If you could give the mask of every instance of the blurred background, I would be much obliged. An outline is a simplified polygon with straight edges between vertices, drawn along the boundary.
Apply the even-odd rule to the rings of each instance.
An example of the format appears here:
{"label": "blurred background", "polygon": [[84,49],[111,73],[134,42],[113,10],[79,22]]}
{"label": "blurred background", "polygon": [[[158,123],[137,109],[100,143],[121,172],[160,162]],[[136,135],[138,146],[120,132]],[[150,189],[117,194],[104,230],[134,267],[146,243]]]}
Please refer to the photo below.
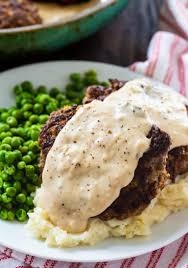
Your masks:
{"label": "blurred background", "polygon": [[1,60],[0,69],[1,71],[24,64],[27,64],[35,62],[50,60],[88,60],[104,62],[124,66],[126,66],[136,61],[144,60],[146,56],[147,48],[152,36],[159,28],[159,13],[165,0],[130,0],[127,7],[117,16],[99,31],[91,36],[81,41],[64,48],[57,52],[41,56],[37,55],[27,56],[21,55],[18,60],[10,58],[3,62]]}

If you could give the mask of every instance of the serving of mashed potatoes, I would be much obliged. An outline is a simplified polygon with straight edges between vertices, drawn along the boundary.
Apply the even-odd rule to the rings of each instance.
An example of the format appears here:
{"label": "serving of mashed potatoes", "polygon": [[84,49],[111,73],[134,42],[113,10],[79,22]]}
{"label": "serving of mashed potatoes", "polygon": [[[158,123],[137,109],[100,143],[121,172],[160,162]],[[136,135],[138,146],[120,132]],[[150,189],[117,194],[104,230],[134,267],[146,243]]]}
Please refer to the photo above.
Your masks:
{"label": "serving of mashed potatoes", "polygon": [[81,233],[74,234],[68,233],[51,223],[47,214],[42,208],[36,207],[33,213],[29,213],[29,220],[26,227],[36,238],[46,240],[47,245],[57,247],[74,247],[80,245],[93,245],[100,241],[110,237],[123,237],[129,239],[138,236],[146,236],[151,234],[151,225],[164,221],[167,216],[173,213],[188,207],[188,176],[187,174],[180,177],[177,183],[166,185],[159,195],[152,202],[140,215],[123,220],[115,220],[103,221],[99,219],[90,219],[87,230]]}

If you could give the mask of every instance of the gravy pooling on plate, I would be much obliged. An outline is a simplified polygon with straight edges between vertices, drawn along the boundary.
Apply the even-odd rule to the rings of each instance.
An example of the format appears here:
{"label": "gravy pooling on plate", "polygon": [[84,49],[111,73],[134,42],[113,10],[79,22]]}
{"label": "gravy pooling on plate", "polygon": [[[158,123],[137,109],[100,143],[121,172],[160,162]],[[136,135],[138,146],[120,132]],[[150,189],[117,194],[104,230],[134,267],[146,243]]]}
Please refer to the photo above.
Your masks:
{"label": "gravy pooling on plate", "polygon": [[128,83],[120,90],[111,94],[102,102],[96,100],[89,104],[82,106],[59,133],[51,149],[48,154],[42,176],[43,181],[41,186],[36,195],[36,205],[44,209],[48,214],[52,223],[69,232],[75,233],[84,231],[87,227],[88,219],[101,213],[119,196],[120,190],[131,182],[139,159],[148,148],[150,144],[150,140],[146,137],[152,125],[155,125],[169,134],[172,142],[171,148],[188,144],[188,120],[186,108],[187,101],[184,97],[164,86],[153,86],[146,80],[135,80]]}

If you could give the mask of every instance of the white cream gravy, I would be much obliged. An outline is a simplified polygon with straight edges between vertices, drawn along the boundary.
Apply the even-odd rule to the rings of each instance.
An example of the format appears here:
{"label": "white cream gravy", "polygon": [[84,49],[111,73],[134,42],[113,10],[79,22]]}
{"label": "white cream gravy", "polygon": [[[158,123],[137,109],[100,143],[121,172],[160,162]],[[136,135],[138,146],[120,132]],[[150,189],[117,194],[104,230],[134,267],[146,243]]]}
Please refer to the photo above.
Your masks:
{"label": "white cream gravy", "polygon": [[170,135],[172,142],[171,148],[182,145],[188,144],[188,119],[185,105],[187,100],[167,87],[159,86],[154,87],[146,80],[138,80],[130,81],[121,89],[113,93],[102,102],[96,100],[89,104],[82,106],[61,131],[58,135],[51,149],[48,154],[42,176],[43,180],[42,184],[36,195],[36,204],[47,211],[51,221],[56,225],[69,232],[75,233],[84,231],[87,227],[88,219],[101,213],[112,204],[115,199],[119,196],[120,190],[131,182],[139,159],[149,147],[150,141],[146,136],[154,123],[161,129],[165,131]]}

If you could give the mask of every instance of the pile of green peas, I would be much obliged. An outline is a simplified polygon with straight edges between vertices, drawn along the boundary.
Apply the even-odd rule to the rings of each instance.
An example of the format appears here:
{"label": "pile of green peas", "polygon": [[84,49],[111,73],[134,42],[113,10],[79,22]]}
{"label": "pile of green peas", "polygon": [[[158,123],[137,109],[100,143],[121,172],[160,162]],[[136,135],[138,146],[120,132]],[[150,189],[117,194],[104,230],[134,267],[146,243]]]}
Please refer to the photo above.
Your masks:
{"label": "pile of green peas", "polygon": [[[38,166],[40,151],[38,140],[41,128],[45,124],[49,117],[50,113],[62,107],[81,103],[85,88],[90,85],[99,83],[96,72],[91,70],[82,75],[78,73],[71,74],[69,82],[64,92],[55,87],[48,91],[45,86],[40,86],[35,89],[30,81],[25,81],[20,84],[15,86],[13,90],[16,98],[15,102],[15,106],[7,109],[2,107],[0,110],[0,218],[4,220],[17,220],[21,222],[26,221],[28,217],[27,213],[31,211],[34,208],[33,199],[36,188],[41,185],[41,178],[39,168]],[[102,85],[107,85],[103,81]]]}
{"label": "pile of green peas", "polygon": [[67,98],[68,99],[74,103],[79,104],[81,104],[85,93],[85,88],[91,85],[98,85],[107,86],[109,85],[107,82],[99,81],[97,74],[95,70],[88,70],[82,75],[79,73],[72,73],[69,78],[70,80],[65,89],[65,94]]}

